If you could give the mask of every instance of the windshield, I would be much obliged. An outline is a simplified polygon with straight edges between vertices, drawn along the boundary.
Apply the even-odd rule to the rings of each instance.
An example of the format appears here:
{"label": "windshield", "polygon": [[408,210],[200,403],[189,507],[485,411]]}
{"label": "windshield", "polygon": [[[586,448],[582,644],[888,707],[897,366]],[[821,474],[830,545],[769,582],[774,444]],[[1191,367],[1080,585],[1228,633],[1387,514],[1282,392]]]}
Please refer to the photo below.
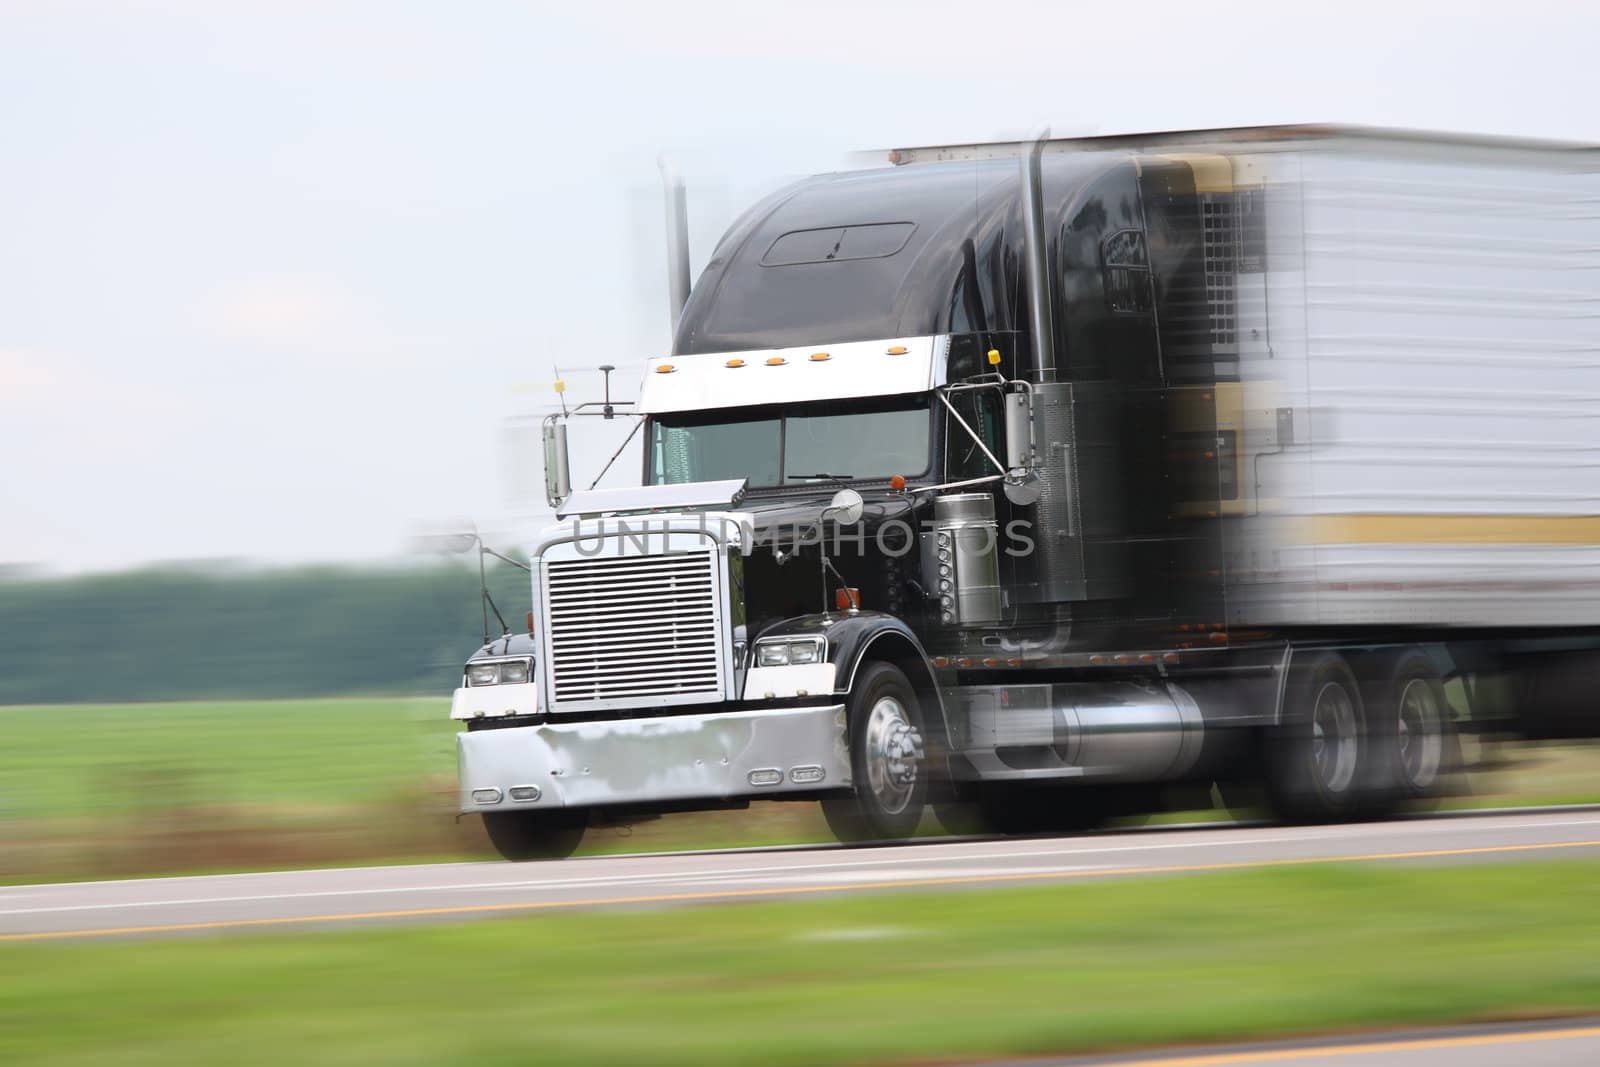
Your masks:
{"label": "windshield", "polygon": [[897,473],[911,478],[928,472],[930,423],[927,398],[910,397],[864,403],[831,401],[780,408],[741,409],[662,415],[652,418],[649,453],[651,482],[659,485],[745,477],[753,488],[815,482],[826,478],[886,479]]}

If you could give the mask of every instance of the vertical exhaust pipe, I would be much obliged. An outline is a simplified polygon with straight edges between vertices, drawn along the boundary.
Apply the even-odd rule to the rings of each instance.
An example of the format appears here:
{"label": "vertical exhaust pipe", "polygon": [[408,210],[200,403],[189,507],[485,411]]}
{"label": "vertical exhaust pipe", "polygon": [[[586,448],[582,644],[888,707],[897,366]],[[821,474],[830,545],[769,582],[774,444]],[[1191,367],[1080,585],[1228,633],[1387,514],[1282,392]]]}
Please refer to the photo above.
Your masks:
{"label": "vertical exhaust pipe", "polygon": [[668,260],[668,275],[671,327],[674,338],[682,311],[691,292],[686,192],[683,180],[670,158],[663,154],[657,158],[664,186]]}
{"label": "vertical exhaust pipe", "polygon": [[1044,220],[1041,163],[1044,142],[1050,137],[1047,126],[1026,143],[1019,157],[1026,268],[1029,291],[1029,318],[1033,349],[1033,381],[1040,382],[1054,380],[1056,368],[1050,295],[1051,291]]}

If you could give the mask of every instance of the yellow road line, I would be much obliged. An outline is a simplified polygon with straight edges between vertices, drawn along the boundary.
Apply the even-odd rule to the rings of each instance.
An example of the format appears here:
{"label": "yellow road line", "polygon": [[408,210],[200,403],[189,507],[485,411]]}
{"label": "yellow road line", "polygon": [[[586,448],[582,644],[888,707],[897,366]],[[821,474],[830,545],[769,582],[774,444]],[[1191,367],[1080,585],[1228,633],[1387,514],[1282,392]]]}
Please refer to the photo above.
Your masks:
{"label": "yellow road line", "polygon": [[568,900],[449,906],[307,916],[295,916],[91,929],[0,934],[0,942],[32,941],[300,924],[559,909],[769,897],[876,889],[932,887],[1031,881],[1043,881],[1173,873],[1188,873],[1356,862],[1451,857],[1546,850],[1600,847],[1600,840],[1479,847],[1194,864],[1015,873],[743,889]]}
{"label": "yellow road line", "polygon": [[1600,1026],[1515,1033],[1486,1034],[1445,1038],[1428,1038],[1287,1049],[1281,1050],[1207,1054],[1119,1062],[1115,1067],[1225,1067],[1229,1065],[1281,1062],[1339,1056],[1363,1056],[1397,1052],[1422,1051],[1514,1044],[1528,1042],[1600,1037]]}

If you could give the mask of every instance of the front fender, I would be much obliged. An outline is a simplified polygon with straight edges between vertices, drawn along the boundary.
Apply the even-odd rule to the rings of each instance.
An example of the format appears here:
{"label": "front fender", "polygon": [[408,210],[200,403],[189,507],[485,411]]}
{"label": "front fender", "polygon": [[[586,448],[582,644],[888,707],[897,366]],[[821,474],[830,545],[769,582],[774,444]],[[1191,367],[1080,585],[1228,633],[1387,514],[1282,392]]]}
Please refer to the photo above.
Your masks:
{"label": "front fender", "polygon": [[[848,696],[860,667],[869,660],[881,660],[899,666],[917,692],[919,700],[928,711],[928,726],[944,733],[948,722],[935,670],[917,636],[902,619],[882,612],[862,611],[851,614],[815,614],[785,619],[764,628],[750,644],[751,667],[746,676],[758,684],[746,684],[746,700],[765,696],[764,671],[803,671],[809,668],[754,668],[755,642],[771,637],[823,635],[827,640],[833,694]],[[808,675],[814,685],[828,675],[820,670]]]}

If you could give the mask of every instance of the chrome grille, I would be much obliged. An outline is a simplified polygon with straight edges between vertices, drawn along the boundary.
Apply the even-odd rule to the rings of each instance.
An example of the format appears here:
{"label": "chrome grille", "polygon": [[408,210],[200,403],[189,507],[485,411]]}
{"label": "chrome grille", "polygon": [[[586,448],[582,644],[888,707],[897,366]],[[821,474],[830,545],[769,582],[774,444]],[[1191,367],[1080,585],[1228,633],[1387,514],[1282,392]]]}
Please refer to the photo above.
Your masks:
{"label": "chrome grille", "polygon": [[561,705],[607,701],[663,705],[721,696],[720,632],[715,552],[702,552],[545,561],[545,595],[548,614],[549,669],[554,704]]}

